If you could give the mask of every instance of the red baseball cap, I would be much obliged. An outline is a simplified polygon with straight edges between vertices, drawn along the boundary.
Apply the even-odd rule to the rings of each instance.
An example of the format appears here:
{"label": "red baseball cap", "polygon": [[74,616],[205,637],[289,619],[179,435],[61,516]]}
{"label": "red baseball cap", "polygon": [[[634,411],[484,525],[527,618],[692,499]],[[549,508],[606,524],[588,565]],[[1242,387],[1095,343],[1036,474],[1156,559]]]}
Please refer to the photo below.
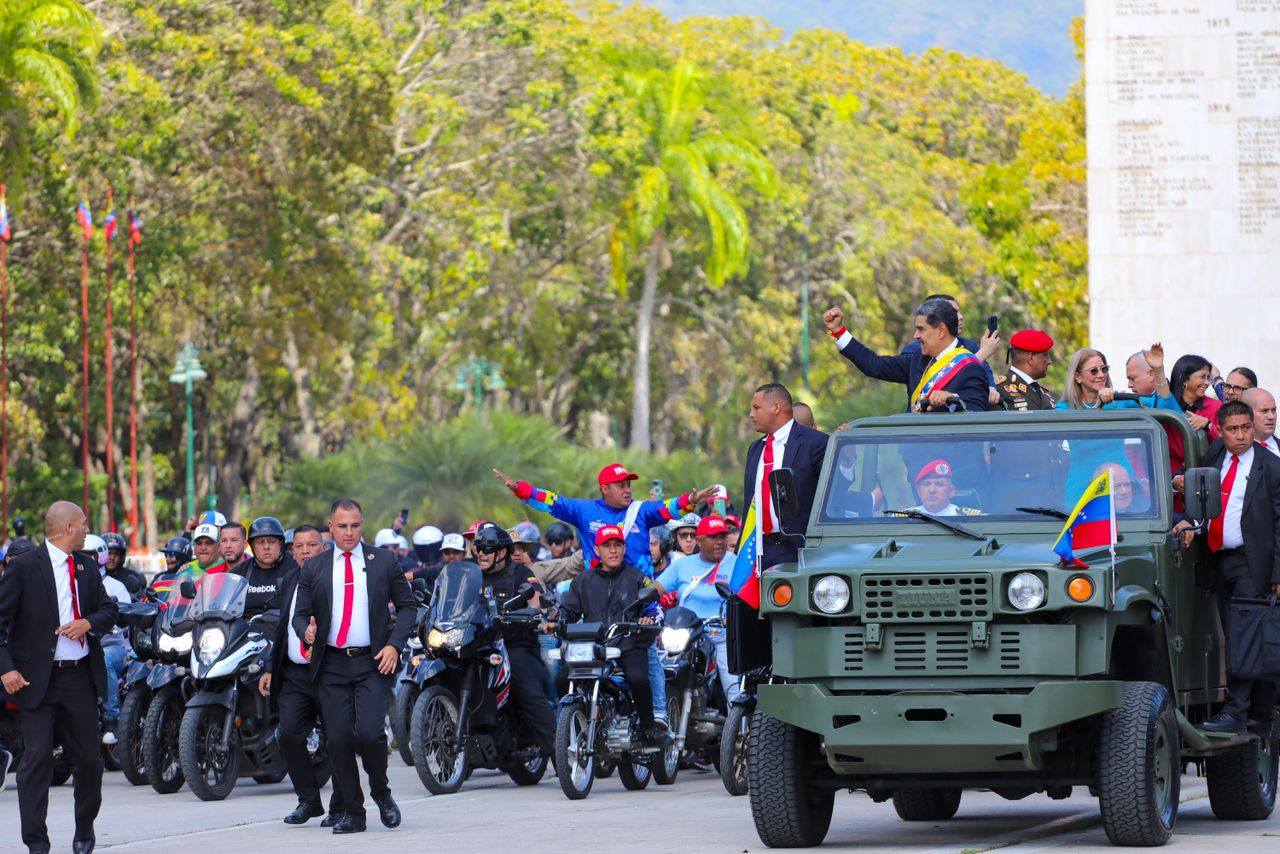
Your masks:
{"label": "red baseball cap", "polygon": [[595,535],[594,543],[597,547],[611,540],[621,541],[625,543],[625,537],[620,526],[614,525],[606,525],[598,529]]}
{"label": "red baseball cap", "polygon": [[696,536],[714,536],[728,533],[728,529],[724,519],[716,515],[709,515],[701,520],[698,524],[696,530]]}
{"label": "red baseball cap", "polygon": [[913,483],[918,484],[921,480],[932,477],[940,477],[951,478],[953,473],[950,465],[945,459],[936,459],[931,461],[921,468],[915,477]]}
{"label": "red baseball cap", "polygon": [[620,463],[612,463],[602,468],[598,476],[598,482],[599,486],[626,481],[634,481],[639,479],[638,475],[631,473]]}
{"label": "red baseball cap", "polygon": [[475,520],[468,529],[462,536],[469,541],[474,540],[478,530],[481,526],[487,523],[486,520]]}
{"label": "red baseball cap", "polygon": [[740,529],[742,524],[740,518],[735,515],[730,515],[725,518],[726,525],[732,524],[735,527]]}

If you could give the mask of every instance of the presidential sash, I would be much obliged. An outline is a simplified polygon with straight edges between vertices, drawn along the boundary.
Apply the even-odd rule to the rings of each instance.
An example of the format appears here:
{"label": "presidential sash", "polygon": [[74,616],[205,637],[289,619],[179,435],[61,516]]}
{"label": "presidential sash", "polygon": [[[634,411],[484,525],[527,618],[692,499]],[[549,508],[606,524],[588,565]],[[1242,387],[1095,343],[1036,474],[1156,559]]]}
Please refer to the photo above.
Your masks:
{"label": "presidential sash", "polygon": [[958,347],[941,358],[936,359],[924,373],[911,396],[912,407],[918,410],[921,406],[920,401],[934,391],[945,389],[949,382],[953,379],[969,364],[981,364],[976,356],[962,347]]}

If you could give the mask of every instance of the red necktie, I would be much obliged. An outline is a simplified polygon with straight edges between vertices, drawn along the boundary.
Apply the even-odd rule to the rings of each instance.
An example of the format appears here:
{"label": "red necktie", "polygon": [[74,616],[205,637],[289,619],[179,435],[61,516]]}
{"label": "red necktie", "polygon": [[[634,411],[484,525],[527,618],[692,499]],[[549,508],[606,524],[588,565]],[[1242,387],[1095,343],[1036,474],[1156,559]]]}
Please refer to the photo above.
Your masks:
{"label": "red necktie", "polygon": [[350,629],[353,606],[353,596],[354,578],[352,561],[350,552],[344,552],[345,568],[345,576],[343,600],[343,613],[336,639],[336,646],[341,647],[346,646],[347,637]]}
{"label": "red necktie", "polygon": [[1208,536],[1208,543],[1211,551],[1217,552],[1223,547],[1224,531],[1224,521],[1231,492],[1238,469],[1239,457],[1233,454],[1231,464],[1226,475],[1221,484],[1221,491],[1222,513],[1210,522]]}
{"label": "red necktie", "polygon": [[766,534],[771,533],[774,528],[771,507],[771,496],[769,490],[769,476],[774,467],[773,434],[769,434],[766,438],[763,453],[763,474],[760,488],[762,523],[762,532]]}
{"label": "red necktie", "polygon": [[[72,615],[74,620],[80,620],[81,616],[78,604],[78,596],[75,573],[75,564],[73,556],[68,556],[67,562],[71,600]],[[78,641],[81,646],[84,647],[84,640],[82,636]]]}

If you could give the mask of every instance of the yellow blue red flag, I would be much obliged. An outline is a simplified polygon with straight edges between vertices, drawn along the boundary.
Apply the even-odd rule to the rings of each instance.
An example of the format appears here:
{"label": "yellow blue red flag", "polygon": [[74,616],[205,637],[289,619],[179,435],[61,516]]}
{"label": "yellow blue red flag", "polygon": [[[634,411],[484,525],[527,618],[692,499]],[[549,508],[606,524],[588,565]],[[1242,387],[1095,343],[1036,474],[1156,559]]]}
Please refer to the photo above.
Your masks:
{"label": "yellow blue red flag", "polygon": [[1088,566],[1075,556],[1077,551],[1104,546],[1114,547],[1117,541],[1117,530],[1110,467],[1091,482],[1066,521],[1052,549],[1065,564],[1083,568]]}

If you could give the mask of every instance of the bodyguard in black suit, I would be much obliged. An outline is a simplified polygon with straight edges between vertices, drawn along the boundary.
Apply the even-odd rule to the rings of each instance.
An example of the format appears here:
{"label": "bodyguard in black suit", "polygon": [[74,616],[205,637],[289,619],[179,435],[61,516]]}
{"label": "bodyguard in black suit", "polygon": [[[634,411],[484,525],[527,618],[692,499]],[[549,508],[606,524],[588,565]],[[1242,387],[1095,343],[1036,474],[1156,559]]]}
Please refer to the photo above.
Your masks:
{"label": "bodyguard in black suit", "polygon": [[[345,814],[333,827],[333,833],[354,833],[366,830],[364,803],[355,757],[359,753],[384,826],[398,827],[401,815],[390,793],[387,776],[387,748],[384,729],[387,699],[398,663],[398,656],[413,629],[418,605],[394,553],[361,543],[362,513],[359,503],[347,498],[333,503],[329,524],[335,549],[309,559],[302,569],[292,626],[296,634],[309,646],[311,675],[317,685],[331,760],[334,784]],[[394,621],[388,611],[395,607]]]}
{"label": "bodyguard in black suit", "polygon": [[100,756],[97,707],[99,699],[107,697],[107,674],[99,638],[111,632],[119,610],[103,587],[97,566],[76,552],[83,547],[89,526],[84,512],[74,503],[60,501],[52,505],[45,517],[45,543],[13,560],[0,578],[0,678],[9,700],[19,706],[24,748],[17,778],[22,840],[32,853],[50,851],[46,822],[49,789],[53,775],[53,753],[56,729],[72,764],[74,776],[75,829],[73,851],[80,854],[94,850],[94,823],[101,805],[102,762]]}
{"label": "bodyguard in black suit", "polygon": [[[1253,410],[1241,400],[1223,404],[1216,416],[1221,436],[1208,451],[1203,465],[1219,469],[1222,474],[1222,514],[1211,522],[1206,533],[1217,571],[1219,605],[1229,638],[1228,607],[1231,598],[1263,598],[1273,592],[1280,596],[1280,459],[1254,442]],[[1242,733],[1250,721],[1261,724],[1270,723],[1276,699],[1276,683],[1271,680],[1247,680],[1228,675],[1228,700],[1221,713],[1201,726],[1205,730]]]}
{"label": "bodyguard in black suit", "polygon": [[[842,354],[868,377],[906,385],[910,409],[924,413],[950,411],[952,394],[960,397],[967,412],[987,411],[989,402],[989,371],[976,356],[957,357],[957,350],[965,350],[958,338],[958,314],[951,302],[936,298],[925,301],[916,311],[914,339],[920,342],[920,352],[886,356],[878,355],[852,336],[845,327],[842,309],[833,307],[824,312],[824,321]],[[927,378],[937,360],[940,370]]]}

